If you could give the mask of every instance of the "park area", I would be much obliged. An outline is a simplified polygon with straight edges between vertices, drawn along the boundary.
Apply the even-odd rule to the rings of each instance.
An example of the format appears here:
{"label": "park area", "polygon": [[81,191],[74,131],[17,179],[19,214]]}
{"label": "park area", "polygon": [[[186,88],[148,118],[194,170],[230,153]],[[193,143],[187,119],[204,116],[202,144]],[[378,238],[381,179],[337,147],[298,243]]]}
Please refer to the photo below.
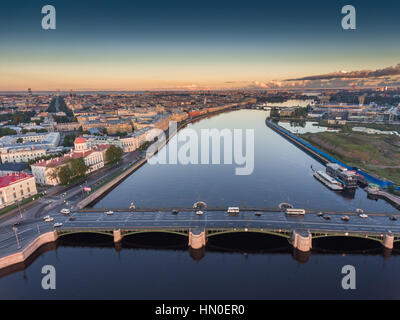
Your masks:
{"label": "park area", "polygon": [[300,137],[307,141],[341,161],[348,165],[360,168],[374,176],[387,179],[393,182],[397,185],[400,185],[400,137],[394,135],[370,134],[348,131],[340,132],[330,132],[310,133],[302,134]]}

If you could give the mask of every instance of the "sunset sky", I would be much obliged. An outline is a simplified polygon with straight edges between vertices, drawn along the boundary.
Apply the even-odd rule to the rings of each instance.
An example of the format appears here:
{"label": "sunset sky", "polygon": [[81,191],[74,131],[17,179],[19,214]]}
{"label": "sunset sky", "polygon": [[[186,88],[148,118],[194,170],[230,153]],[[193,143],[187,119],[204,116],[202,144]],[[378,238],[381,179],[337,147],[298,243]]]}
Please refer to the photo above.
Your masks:
{"label": "sunset sky", "polygon": [[[23,1],[2,1],[0,15],[0,91],[25,90],[30,87],[34,90],[119,90],[221,88],[261,87],[267,83],[325,73],[385,68],[400,63],[400,44],[398,40],[400,32],[400,1],[290,1],[286,0],[276,1],[215,1],[143,1],[101,0],[81,1],[62,0],[52,1],[29,0]],[[54,5],[57,11],[57,30],[44,31],[41,27],[41,7],[47,4]],[[357,30],[342,30],[341,25],[341,7],[347,4],[355,5],[357,12]]]}

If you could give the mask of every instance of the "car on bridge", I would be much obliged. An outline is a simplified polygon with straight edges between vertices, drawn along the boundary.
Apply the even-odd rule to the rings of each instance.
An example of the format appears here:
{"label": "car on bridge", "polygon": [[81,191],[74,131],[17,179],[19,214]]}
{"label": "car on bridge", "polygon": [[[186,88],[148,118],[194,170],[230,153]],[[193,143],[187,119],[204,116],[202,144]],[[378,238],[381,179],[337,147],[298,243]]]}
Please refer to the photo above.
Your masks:
{"label": "car on bridge", "polygon": [[63,214],[70,214],[70,210],[66,208],[64,208],[59,211]]}

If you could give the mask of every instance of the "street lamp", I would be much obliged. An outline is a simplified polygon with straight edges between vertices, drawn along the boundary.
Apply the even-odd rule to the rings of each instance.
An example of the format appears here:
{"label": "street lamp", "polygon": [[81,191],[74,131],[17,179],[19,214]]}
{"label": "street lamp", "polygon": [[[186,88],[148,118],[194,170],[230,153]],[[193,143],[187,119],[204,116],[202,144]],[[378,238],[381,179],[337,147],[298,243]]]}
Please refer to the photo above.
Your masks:
{"label": "street lamp", "polygon": [[22,220],[22,215],[20,207],[19,201],[17,201],[17,205],[18,207],[21,220]]}
{"label": "street lamp", "polygon": [[17,231],[19,230],[15,227],[13,227],[13,230],[15,234],[17,243],[17,248],[20,249],[21,247],[19,241]]}

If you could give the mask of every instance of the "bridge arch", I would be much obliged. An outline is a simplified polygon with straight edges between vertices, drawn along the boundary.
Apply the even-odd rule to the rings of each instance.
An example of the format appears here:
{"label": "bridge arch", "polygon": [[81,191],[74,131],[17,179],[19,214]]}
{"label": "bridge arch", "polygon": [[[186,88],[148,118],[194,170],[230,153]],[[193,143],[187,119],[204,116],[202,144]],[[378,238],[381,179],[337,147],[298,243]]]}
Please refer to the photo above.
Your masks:
{"label": "bridge arch", "polygon": [[60,231],[60,230],[57,232],[59,237],[76,234],[93,234],[104,235],[108,236],[113,237],[113,231],[107,231],[89,230],[78,230]]}
{"label": "bridge arch", "polygon": [[136,247],[139,246],[143,248],[148,248],[146,247],[155,248],[186,248],[188,241],[188,233],[183,230],[131,230],[127,231],[122,231],[121,234],[120,242],[124,243],[124,245],[128,247],[132,246]]}
{"label": "bridge arch", "polygon": [[285,251],[291,248],[290,238],[292,234],[288,233],[271,230],[251,230],[244,228],[245,229],[227,230],[216,230],[208,231],[206,236],[208,245],[211,250],[223,250],[247,253],[256,252],[260,252]]}
{"label": "bridge arch", "polygon": [[106,232],[98,231],[100,232],[91,231],[93,232],[83,231],[65,231],[61,232],[58,229],[58,238],[62,244],[67,245],[73,245],[96,246],[108,246],[112,245],[113,241],[113,232]]}
{"label": "bridge arch", "polygon": [[144,230],[135,230],[123,231],[122,234],[123,237],[137,234],[152,233],[162,233],[173,234],[183,236],[188,236],[188,230],[171,230],[165,229],[167,230],[159,229],[148,229]]}
{"label": "bridge arch", "polygon": [[313,244],[314,248],[331,251],[356,252],[363,252],[367,250],[376,250],[382,247],[382,246],[389,249],[393,249],[393,242],[387,241],[385,240],[386,238],[385,234],[382,235],[378,234],[374,235],[356,234],[333,234],[313,234]]}
{"label": "bridge arch", "polygon": [[208,230],[207,233],[207,237],[212,237],[212,236],[228,234],[237,233],[254,233],[271,235],[281,237],[288,239],[290,239],[292,233],[291,231],[279,230],[258,229],[244,228],[235,228],[237,229],[216,230]]}
{"label": "bridge arch", "polygon": [[370,235],[354,234],[348,233],[350,234],[344,234],[316,233],[317,234],[312,233],[312,238],[314,239],[333,238],[335,237],[340,238],[349,238],[349,239],[353,238],[357,239],[370,240],[382,243],[384,238],[384,234],[380,235]]}

